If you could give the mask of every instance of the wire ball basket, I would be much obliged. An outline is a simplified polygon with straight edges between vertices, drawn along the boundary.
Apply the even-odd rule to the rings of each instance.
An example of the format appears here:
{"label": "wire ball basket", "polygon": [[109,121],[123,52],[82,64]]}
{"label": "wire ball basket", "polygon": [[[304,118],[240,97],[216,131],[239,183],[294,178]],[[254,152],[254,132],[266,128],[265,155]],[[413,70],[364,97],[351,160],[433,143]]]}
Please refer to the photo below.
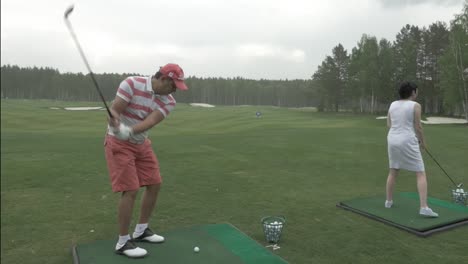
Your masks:
{"label": "wire ball basket", "polygon": [[261,221],[266,241],[270,243],[278,243],[280,239],[282,232],[286,222],[285,217],[281,216],[269,216],[261,219]]}
{"label": "wire ball basket", "polygon": [[458,189],[452,189],[451,191],[452,197],[452,201],[457,204],[463,205],[464,206],[468,206],[468,192],[467,192],[460,188],[456,188]]}

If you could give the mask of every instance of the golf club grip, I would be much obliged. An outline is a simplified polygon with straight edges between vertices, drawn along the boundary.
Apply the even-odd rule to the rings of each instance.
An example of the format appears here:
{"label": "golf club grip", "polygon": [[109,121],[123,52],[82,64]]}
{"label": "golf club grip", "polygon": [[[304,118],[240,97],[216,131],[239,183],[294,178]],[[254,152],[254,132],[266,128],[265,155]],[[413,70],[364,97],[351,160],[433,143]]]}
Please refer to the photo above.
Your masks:
{"label": "golf club grip", "polygon": [[113,116],[109,109],[100,89],[97,81],[84,53],[78,40],[71,24],[69,21],[67,16],[65,16],[65,21],[70,33],[71,34],[73,39],[86,66],[91,76],[93,82],[99,94],[101,99],[105,106],[107,111],[110,118],[113,118]]}

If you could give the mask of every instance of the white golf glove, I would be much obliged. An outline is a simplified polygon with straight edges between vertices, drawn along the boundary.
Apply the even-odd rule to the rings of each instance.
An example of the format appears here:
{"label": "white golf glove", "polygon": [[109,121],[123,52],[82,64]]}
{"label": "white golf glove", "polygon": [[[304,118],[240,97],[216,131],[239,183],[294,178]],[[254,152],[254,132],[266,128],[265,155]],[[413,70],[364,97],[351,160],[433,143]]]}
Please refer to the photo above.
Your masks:
{"label": "white golf glove", "polygon": [[133,130],[132,128],[121,123],[120,122],[120,126],[117,128],[113,128],[113,132],[116,138],[123,140],[128,140],[131,135],[133,134]]}

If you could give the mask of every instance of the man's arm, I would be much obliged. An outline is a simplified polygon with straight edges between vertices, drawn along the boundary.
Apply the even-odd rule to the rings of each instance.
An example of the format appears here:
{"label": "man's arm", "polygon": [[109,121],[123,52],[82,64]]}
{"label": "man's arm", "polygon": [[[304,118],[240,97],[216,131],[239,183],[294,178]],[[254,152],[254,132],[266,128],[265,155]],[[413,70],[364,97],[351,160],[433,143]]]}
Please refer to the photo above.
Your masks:
{"label": "man's arm", "polygon": [[[123,138],[127,138],[131,134],[135,134],[143,132],[149,129],[154,126],[160,122],[165,118],[163,114],[160,111],[156,110],[150,114],[141,122],[131,127],[128,132],[130,134],[121,135]],[[114,133],[120,133],[117,131],[123,128],[120,125],[120,115],[124,112],[129,103],[117,95],[110,109],[114,117],[115,118],[109,119],[109,125],[115,128]],[[125,127],[127,126],[122,126]]]}
{"label": "man's arm", "polygon": [[143,121],[133,126],[132,125],[133,133],[135,134],[143,132],[151,128],[159,123],[165,118],[163,114],[158,110],[155,110],[147,116]]}
{"label": "man's arm", "polygon": [[118,96],[116,96],[111,106],[110,110],[113,116],[113,118],[109,118],[109,124],[111,127],[118,128],[120,124],[120,115],[124,112],[128,105],[128,102]]}

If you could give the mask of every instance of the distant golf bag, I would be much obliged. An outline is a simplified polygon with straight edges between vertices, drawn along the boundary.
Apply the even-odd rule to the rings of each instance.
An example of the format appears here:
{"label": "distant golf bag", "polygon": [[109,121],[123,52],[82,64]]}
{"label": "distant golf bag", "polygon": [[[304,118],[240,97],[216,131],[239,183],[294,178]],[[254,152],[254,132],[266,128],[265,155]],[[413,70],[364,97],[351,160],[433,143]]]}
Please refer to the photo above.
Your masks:
{"label": "distant golf bag", "polygon": [[263,226],[263,229],[266,241],[270,243],[278,243],[280,239],[283,228],[286,222],[285,218],[282,216],[270,216],[262,218],[261,222]]}

